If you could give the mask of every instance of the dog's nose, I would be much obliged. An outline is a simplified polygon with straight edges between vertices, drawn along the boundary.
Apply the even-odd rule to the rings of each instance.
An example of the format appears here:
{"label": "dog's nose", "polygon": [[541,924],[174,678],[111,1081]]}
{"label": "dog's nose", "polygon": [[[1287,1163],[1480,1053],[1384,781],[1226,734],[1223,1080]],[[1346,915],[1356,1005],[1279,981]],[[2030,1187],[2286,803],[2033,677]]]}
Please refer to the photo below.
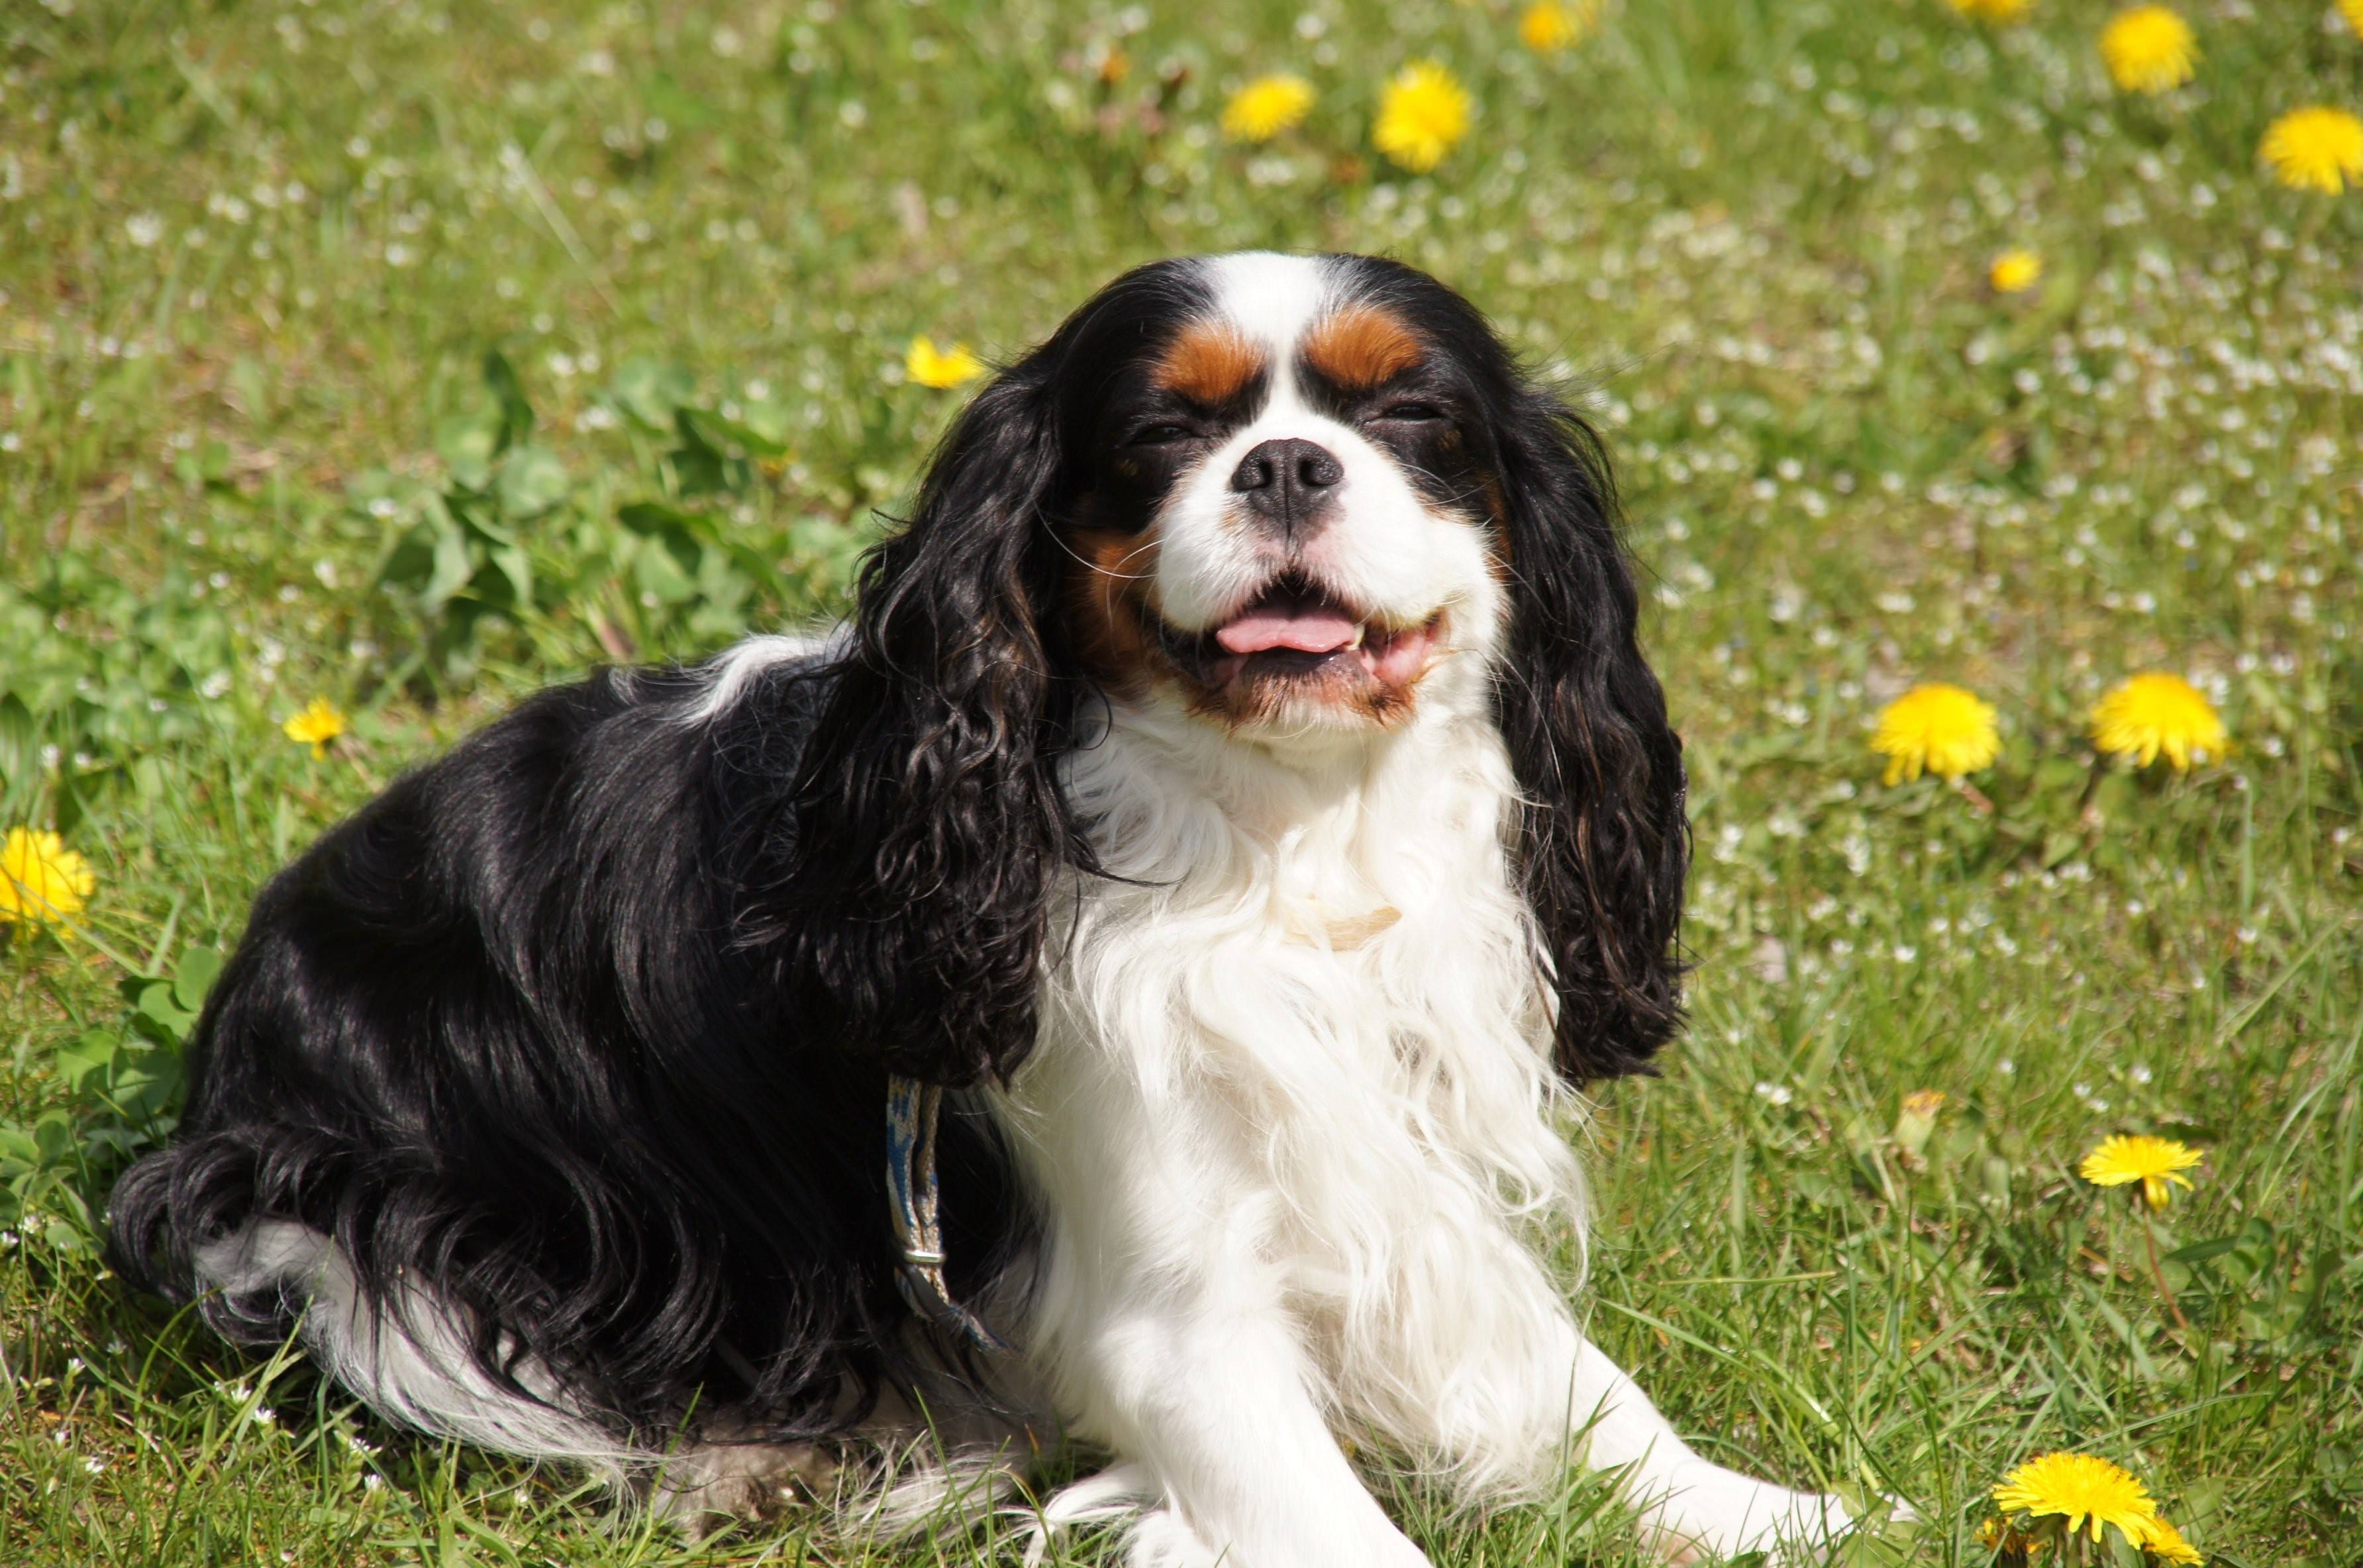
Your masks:
{"label": "dog's nose", "polygon": [[1290,535],[1312,524],[1333,497],[1344,476],[1342,466],[1332,453],[1316,443],[1302,438],[1281,438],[1264,441],[1247,452],[1229,480],[1229,490],[1243,496],[1251,513],[1261,522]]}

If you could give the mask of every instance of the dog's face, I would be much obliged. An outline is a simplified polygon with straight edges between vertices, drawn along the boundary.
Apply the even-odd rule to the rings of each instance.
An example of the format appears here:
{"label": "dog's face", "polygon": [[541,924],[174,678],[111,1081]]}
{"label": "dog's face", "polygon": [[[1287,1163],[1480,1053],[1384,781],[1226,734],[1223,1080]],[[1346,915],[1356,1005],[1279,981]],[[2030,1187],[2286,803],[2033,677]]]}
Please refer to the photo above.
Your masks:
{"label": "dog's face", "polygon": [[1078,654],[1100,683],[1135,699],[1170,694],[1205,720],[1260,737],[1369,730],[1399,723],[1413,712],[1424,682],[1449,658],[1492,654],[1503,609],[1492,441],[1475,374],[1454,351],[1461,323],[1432,310],[1399,271],[1355,259],[1248,254],[1173,264],[1148,287],[1083,320],[1059,378],[1069,474],[1059,525],[1069,554],[1064,607]]}
{"label": "dog's face", "polygon": [[796,999],[911,1075],[948,1083],[1009,1070],[1031,1045],[1048,909],[1066,867],[1094,867],[1093,822],[1067,795],[1067,758],[1106,734],[1101,700],[1179,712],[1238,747],[1328,759],[1433,714],[1493,728],[1515,782],[1503,833],[1557,1006],[1559,1060],[1578,1080],[1636,1071],[1677,1023],[1678,973],[1670,954],[1687,860],[1680,745],[1636,638],[1637,594],[1616,535],[1614,486],[1596,438],[1547,385],[1525,374],[1475,306],[1433,277],[1381,258],[1248,255],[1157,261],[1116,279],[977,394],[945,437],[904,527],[882,539],[865,564],[847,646],[797,790],[807,931],[829,933],[791,967],[814,978]]}

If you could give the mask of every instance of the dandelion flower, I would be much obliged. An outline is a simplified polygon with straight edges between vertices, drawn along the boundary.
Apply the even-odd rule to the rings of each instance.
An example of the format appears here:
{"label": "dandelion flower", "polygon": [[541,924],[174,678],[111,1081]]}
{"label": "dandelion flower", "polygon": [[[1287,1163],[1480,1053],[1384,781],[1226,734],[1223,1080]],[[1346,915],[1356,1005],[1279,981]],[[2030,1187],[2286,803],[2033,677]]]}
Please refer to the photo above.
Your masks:
{"label": "dandelion flower", "polygon": [[1304,78],[1289,73],[1274,73],[1257,78],[1238,89],[1227,101],[1220,119],[1224,136],[1236,142],[1262,143],[1303,123],[1315,100],[1315,90]]}
{"label": "dandelion flower", "polygon": [[2014,22],[2023,18],[2032,6],[2033,0],[1947,0],[1947,4],[1958,14],[1969,18],[1995,22]]}
{"label": "dandelion flower", "polygon": [[2156,1505],[2138,1478],[2105,1459],[2061,1452],[2044,1454],[2011,1471],[1991,1494],[1997,1505],[2007,1511],[2064,1518],[2070,1535],[2089,1523],[2090,1535],[2096,1544],[2103,1540],[2103,1525],[2114,1526],[2136,1547],[2147,1540],[2158,1519]]}
{"label": "dandelion flower", "polygon": [[1943,1090],[1920,1089],[1905,1094],[1901,1104],[1902,1114],[1932,1122],[1949,1098]]}
{"label": "dandelion flower", "polygon": [[2228,744],[2223,721],[2206,697],[2182,678],[2169,673],[2151,672],[2133,676],[2109,691],[2093,709],[2091,734],[2102,751],[2134,760],[2137,766],[2147,767],[2163,752],[2178,771],[2187,771],[2194,755],[2221,755]]}
{"label": "dandelion flower", "polygon": [[2349,29],[2359,38],[2363,38],[2363,0],[2336,0],[2338,9]]}
{"label": "dandelion flower", "polygon": [[914,337],[905,359],[905,372],[910,381],[931,389],[942,390],[957,387],[983,374],[984,366],[964,343],[954,343],[949,349],[938,350],[930,337],[924,335]]}
{"label": "dandelion flower", "polygon": [[2162,5],[2140,5],[2117,13],[2103,28],[2098,45],[2112,80],[2120,90],[2153,95],[2163,94],[2191,80],[2198,53],[2191,28],[2178,13]]}
{"label": "dandelion flower", "polygon": [[2190,1543],[2172,1524],[2161,1517],[2153,1520],[2148,1536],[2142,1545],[2151,1556],[2164,1562],[2196,1566],[2205,1563],[2204,1554]]}
{"label": "dandelion flower", "polygon": [[1922,1154],[1933,1134],[1940,1112],[1948,1097],[1941,1090],[1920,1089],[1906,1094],[1902,1100],[1892,1136],[1902,1149],[1915,1158]]}
{"label": "dandelion flower", "polygon": [[348,717],[326,697],[316,697],[309,704],[283,723],[283,732],[291,741],[312,745],[315,759],[325,758],[330,744],[348,730]]}
{"label": "dandelion flower", "polygon": [[2099,1187],[2116,1187],[2141,1181],[2146,1200],[2153,1210],[2164,1210],[2170,1198],[2169,1183],[2191,1189],[2191,1181],[2180,1173],[2199,1165],[2205,1152],[2192,1149],[2178,1141],[2153,1136],[2118,1134],[2106,1139],[2085,1156],[2078,1170],[2082,1178]]}
{"label": "dandelion flower", "polygon": [[1372,138],[1380,151],[1400,166],[1414,172],[1432,171],[1468,132],[1474,105],[1469,93],[1446,67],[1432,61],[1415,61],[1404,67],[1385,87]]}
{"label": "dandelion flower", "polygon": [[95,889],[95,878],[86,858],[65,846],[59,834],[19,826],[9,830],[0,848],[0,923],[51,924],[78,913]]}
{"label": "dandelion flower", "polygon": [[2032,288],[2040,279],[2045,266],[2041,259],[2035,251],[2022,248],[2013,248],[2002,252],[1994,259],[1989,267],[1988,279],[1991,287],[1998,293],[2018,293]]}
{"label": "dandelion flower", "polygon": [[1600,8],[1599,0],[1577,0],[1573,5],[1558,0],[1537,0],[1522,12],[1517,28],[1520,39],[1529,49],[1542,54],[1560,50],[1580,42],[1596,26]]}
{"label": "dandelion flower", "polygon": [[1952,781],[1990,766],[2000,753],[1995,709],[1964,688],[1946,683],[1927,683],[1911,689],[1881,710],[1870,748],[1890,759],[1883,781],[1890,785],[1918,778],[1925,771]]}
{"label": "dandelion flower", "polygon": [[2348,185],[2363,184],[2363,119],[2346,110],[2324,106],[2312,106],[2295,109],[2276,118],[2268,128],[2260,147],[2260,156],[2269,165],[2275,177],[2287,187],[2337,194]]}

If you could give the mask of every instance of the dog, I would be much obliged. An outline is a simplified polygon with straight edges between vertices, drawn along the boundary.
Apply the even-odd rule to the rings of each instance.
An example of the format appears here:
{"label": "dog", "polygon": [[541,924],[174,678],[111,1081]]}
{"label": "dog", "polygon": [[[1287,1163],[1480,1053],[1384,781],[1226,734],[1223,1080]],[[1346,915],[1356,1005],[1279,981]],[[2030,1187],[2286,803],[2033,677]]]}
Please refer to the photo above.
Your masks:
{"label": "dog", "polygon": [[1458,293],[1390,259],[1259,253],[1158,261],[1117,278],[958,415],[903,525],[866,558],[849,624],[826,639],[759,635],[698,668],[613,671],[536,696],[339,824],[266,887],[196,1028],[178,1138],[127,1172],[110,1205],[116,1266],[242,1342],[299,1337],[332,1376],[386,1419],[498,1451],[645,1474],[664,1507],[745,1511],[854,1446],[919,1439],[1017,1471],[1045,1444],[1108,1456],[1107,1467],[1038,1506],[1042,1524],[1124,1514],[1142,1568],[1408,1568],[1427,1561],[1365,1488],[1357,1463],[1408,1466],[1479,1506],[1548,1494],[1570,1461],[1614,1471],[1663,1556],[1819,1551],[1851,1526],[1845,1507],[1708,1463],[1581,1331],[1550,1255],[1581,1258],[1583,1187],[1567,1132],[1582,1084],[1643,1071],[1681,1023],[1677,937],[1689,845],[1681,744],[1636,639],[1636,594],[1601,444]]}

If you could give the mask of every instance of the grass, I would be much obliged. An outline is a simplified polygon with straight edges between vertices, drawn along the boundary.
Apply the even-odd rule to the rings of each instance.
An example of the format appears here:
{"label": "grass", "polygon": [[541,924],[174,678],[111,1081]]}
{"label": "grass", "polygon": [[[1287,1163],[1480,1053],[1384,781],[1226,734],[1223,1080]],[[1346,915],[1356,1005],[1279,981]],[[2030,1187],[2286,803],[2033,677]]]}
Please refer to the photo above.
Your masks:
{"label": "grass", "polygon": [[[2042,0],[2028,26],[1986,29],[1934,1],[1634,0],[1565,55],[1535,57],[1499,4],[929,4],[44,0],[0,16],[0,818],[59,827],[99,876],[82,936],[19,933],[0,956],[0,1560],[36,1564],[911,1562],[974,1559],[958,1545],[897,1558],[813,1538],[810,1520],[698,1545],[612,1518],[566,1479],[384,1430],[289,1357],[250,1363],[116,1287],[91,1251],[91,1209],[123,1157],[165,1128],[187,1010],[269,870],[381,782],[532,687],[607,658],[694,654],[749,628],[824,613],[959,398],[898,381],[912,335],[1010,353],[1123,266],[1165,253],[1263,246],[1392,251],[1464,288],[1536,361],[1577,377],[1614,448],[1655,595],[1648,639],[1692,747],[1693,1026],[1659,1080],[1614,1086],[1589,1132],[1598,1220],[1591,1323],[1711,1454],[1791,1481],[1901,1494],[1925,1514],[1910,1561],[1972,1563],[1984,1490],[2034,1452],[2069,1446],[2131,1466],[2221,1563],[2348,1565],[2363,1551],[2363,781],[2357,554],[2363,549],[2363,202],[2274,187],[2254,156],[2269,116],[2309,101],[2363,108],[2363,43],[2313,6],[2197,5],[2200,81],[2161,101],[2113,94],[2092,46],[2104,5]],[[1934,781],[1886,788],[1864,741],[1879,703],[1919,679],[1961,680],[2001,708],[2006,748],[1972,799]],[[2237,749],[2186,776],[2091,764],[2083,715],[2109,682],[2149,667],[2190,673],[2223,707]],[[1440,1563],[1637,1562],[1627,1521],[1594,1483],[1552,1506],[1480,1522],[1396,1498]],[[1403,177],[1368,145],[1380,84],[1415,57],[1452,65],[1480,105],[1473,132],[1432,177]],[[2112,1131],[2165,1132],[2212,1151],[2155,1239],[2184,1325],[2161,1299],[2136,1211],[2070,1174]],[[1214,132],[1228,87],[1285,67],[1322,94],[1304,128],[1250,150]],[[322,693],[356,715],[326,761],[277,727]],[[2036,291],[1995,298],[1985,263],[2014,244],[2046,258]],[[1948,1097],[1931,1125],[1898,1115],[1914,1089]]]}

